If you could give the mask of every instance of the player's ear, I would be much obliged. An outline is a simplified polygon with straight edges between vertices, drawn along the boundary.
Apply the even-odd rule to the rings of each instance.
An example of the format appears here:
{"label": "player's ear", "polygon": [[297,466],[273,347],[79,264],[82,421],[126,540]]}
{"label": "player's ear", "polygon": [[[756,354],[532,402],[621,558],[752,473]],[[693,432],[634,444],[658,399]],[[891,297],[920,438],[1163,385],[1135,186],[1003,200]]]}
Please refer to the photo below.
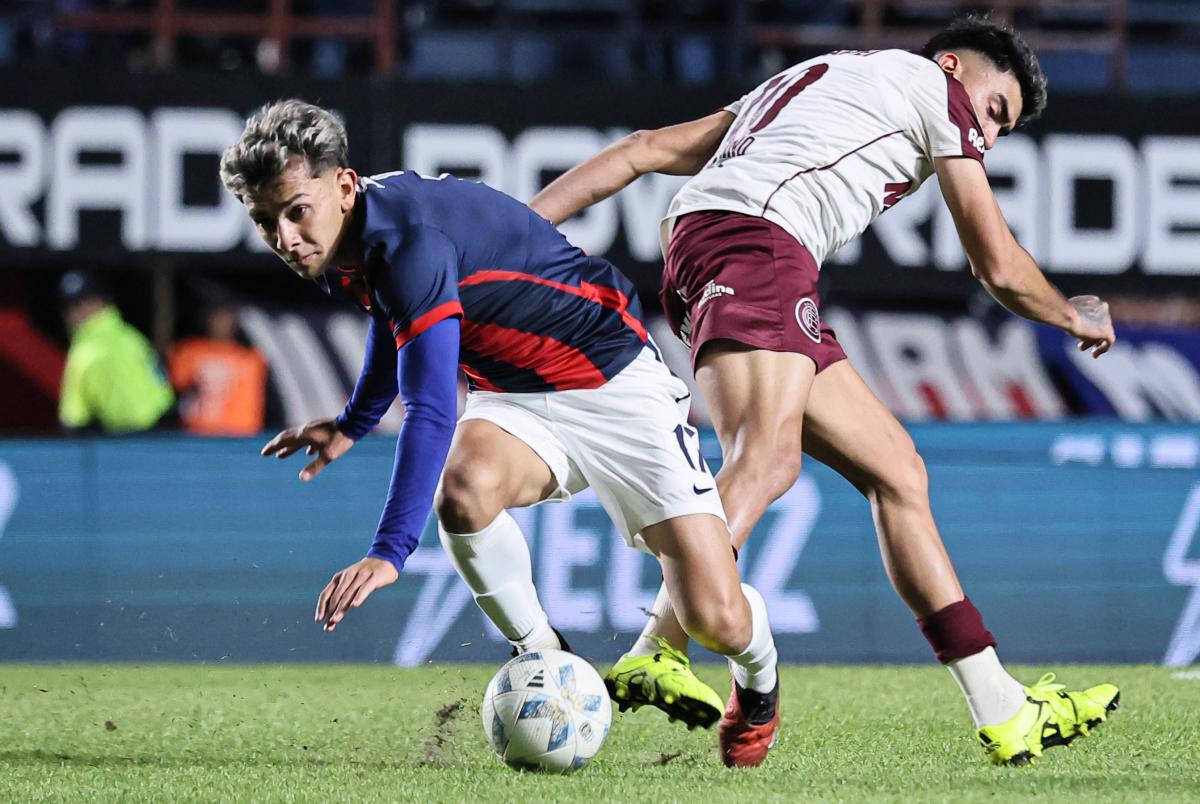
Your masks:
{"label": "player's ear", "polygon": [[961,63],[958,55],[952,52],[946,52],[939,56],[936,61],[946,74],[954,75]]}
{"label": "player's ear", "polygon": [[339,168],[337,178],[340,207],[342,212],[348,212],[354,205],[357,190],[358,174],[351,168]]}

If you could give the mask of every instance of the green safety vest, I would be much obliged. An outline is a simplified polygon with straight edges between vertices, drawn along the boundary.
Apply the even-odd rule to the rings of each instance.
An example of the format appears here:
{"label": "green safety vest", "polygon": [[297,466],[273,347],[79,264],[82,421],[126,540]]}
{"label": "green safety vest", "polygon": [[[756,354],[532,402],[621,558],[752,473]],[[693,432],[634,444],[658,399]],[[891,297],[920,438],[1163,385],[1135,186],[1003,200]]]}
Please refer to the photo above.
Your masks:
{"label": "green safety vest", "polygon": [[67,358],[60,395],[59,418],[63,425],[73,428],[85,427],[95,422],[106,432],[131,432],[152,428],[174,402],[174,394],[156,353],[147,339],[135,328],[124,321],[115,307],[109,306],[92,315],[73,334]]}

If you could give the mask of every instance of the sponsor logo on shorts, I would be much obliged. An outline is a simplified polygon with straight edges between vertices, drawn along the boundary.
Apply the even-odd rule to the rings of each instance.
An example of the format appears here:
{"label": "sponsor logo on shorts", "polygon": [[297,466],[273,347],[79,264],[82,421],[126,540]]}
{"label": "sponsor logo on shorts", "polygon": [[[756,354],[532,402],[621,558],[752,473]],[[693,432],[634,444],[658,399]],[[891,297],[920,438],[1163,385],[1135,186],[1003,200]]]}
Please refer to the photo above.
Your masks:
{"label": "sponsor logo on shorts", "polygon": [[809,296],[799,300],[795,309],[795,316],[798,324],[803,332],[816,343],[821,343],[821,326],[818,308],[815,302]]}
{"label": "sponsor logo on shorts", "polygon": [[697,304],[697,308],[701,307],[712,299],[722,295],[735,295],[734,289],[728,286],[719,284],[714,281],[710,281],[705,285],[700,299]]}

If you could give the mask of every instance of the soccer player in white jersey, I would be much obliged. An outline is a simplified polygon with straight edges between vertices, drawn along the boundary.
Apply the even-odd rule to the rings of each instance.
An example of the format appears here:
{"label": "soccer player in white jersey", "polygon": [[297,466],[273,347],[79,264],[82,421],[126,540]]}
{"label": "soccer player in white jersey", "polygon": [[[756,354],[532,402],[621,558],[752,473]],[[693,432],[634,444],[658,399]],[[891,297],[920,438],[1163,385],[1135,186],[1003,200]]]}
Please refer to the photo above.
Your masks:
{"label": "soccer player in white jersey", "polygon": [[[665,263],[661,300],[674,331],[690,345],[698,386],[706,399],[725,456],[718,482],[736,547],[744,542],[770,502],[792,486],[800,473],[802,450],[843,474],[870,502],[887,573],[938,657],[960,685],[989,758],[997,764],[1026,764],[1047,748],[1086,734],[1118,704],[1119,690],[1109,683],[1069,693],[1049,675],[1028,688],[1005,672],[981,616],[963,592],[931,514],[925,467],[903,427],[865,385],[820,317],[818,265],[935,172],[976,279],[1012,313],[1065,330],[1097,358],[1115,341],[1107,304],[1094,296],[1065,297],[1051,285],[1008,229],[983,169],[984,153],[1021,121],[1037,116],[1046,103],[1045,81],[1035,56],[1017,33],[982,16],[957,19],[916,53],[897,50],[839,51],[794,65],[715,114],[675,126],[631,134],[560,177],[530,203],[555,224],[617,191],[645,172],[694,175],[674,197],[662,226]],[[656,636],[687,646],[662,593],[645,633],[612,672],[651,671]],[[726,714],[737,717],[748,696],[735,683]],[[628,704],[636,706],[638,687],[631,684]]]}

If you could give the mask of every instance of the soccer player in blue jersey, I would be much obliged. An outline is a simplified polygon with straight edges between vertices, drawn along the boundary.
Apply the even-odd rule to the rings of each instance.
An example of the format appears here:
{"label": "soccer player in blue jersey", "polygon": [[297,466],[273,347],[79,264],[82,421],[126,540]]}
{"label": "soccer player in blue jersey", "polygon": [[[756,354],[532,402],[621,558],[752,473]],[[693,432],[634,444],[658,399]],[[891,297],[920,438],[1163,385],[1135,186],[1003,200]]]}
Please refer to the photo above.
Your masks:
{"label": "soccer player in blue jersey", "polygon": [[[655,555],[660,561],[668,594],[688,635],[729,659],[743,717],[721,720],[719,739],[725,764],[759,764],[773,741],[778,723],[776,655],[762,596],[739,579],[722,505],[686,417],[688,392],[661,362],[640,318],[639,304],[630,281],[605,260],[588,257],[526,206],[483,184],[400,171],[364,178],[348,167],[346,131],[330,112],[298,100],[271,103],[254,116],[221,160],[221,181],[244,203],[262,238],[296,274],[357,302],[371,317],[363,371],[342,414],[283,431],[262,452],[284,458],[303,449],[315,457],[300,473],[309,481],[371,429],[399,393],[406,408],[389,491],[373,544],[366,557],[335,574],[317,599],[316,618],[330,632],[375,590],[396,581],[433,505],[443,546],[482,610],[518,651],[565,647],[537,599],[527,542],[506,509],[565,499],[590,485],[628,543]],[[686,659],[666,646],[657,655],[708,693],[680,698],[650,691],[654,704],[691,725],[713,725],[724,706],[719,696],[692,675]],[[471,384],[465,411],[456,427],[458,367]]]}

